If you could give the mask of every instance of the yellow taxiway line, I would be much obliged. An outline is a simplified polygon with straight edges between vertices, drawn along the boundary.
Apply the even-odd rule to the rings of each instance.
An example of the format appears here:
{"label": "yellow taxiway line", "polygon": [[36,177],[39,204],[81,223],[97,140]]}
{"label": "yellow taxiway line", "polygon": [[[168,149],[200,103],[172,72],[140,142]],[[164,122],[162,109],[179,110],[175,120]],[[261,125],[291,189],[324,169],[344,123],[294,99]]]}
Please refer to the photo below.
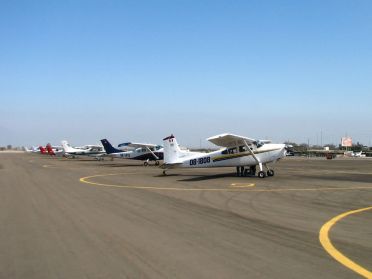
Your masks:
{"label": "yellow taxiway line", "polygon": [[[354,190],[372,190],[372,186],[342,187],[313,188],[290,188],[268,189],[264,189],[250,188],[256,185],[252,183],[233,183],[230,187],[226,188],[182,188],[168,187],[146,186],[128,185],[124,185],[101,183],[89,181],[90,178],[100,177],[120,175],[137,174],[133,172],[131,173],[121,173],[103,174],[88,176],[80,178],[80,182],[88,184],[109,187],[121,188],[136,189],[158,190],[179,191],[216,191],[245,192],[288,192],[295,191],[293,192],[306,191],[331,191]],[[244,185],[246,186],[239,186]]]}
{"label": "yellow taxiway line", "polygon": [[[267,189],[245,189],[256,186],[254,183],[232,183],[230,188],[181,188],[167,187],[145,186],[123,185],[101,183],[89,181],[89,179],[99,177],[134,174],[138,173],[113,173],[111,174],[103,174],[88,176],[80,178],[80,182],[83,183],[107,187],[121,188],[136,189],[157,190],[180,191],[210,191],[251,192],[278,192],[301,191],[329,191],[352,190],[364,190],[372,189],[372,186],[350,187],[343,187],[311,188],[305,188],[301,189],[297,188]],[[347,216],[372,209],[371,207],[361,209],[347,212],[335,217],[322,226],[319,235],[320,242],[326,251],[334,258],[342,264],[361,275],[367,278],[372,279],[372,272],[355,263],[340,252],[333,246],[329,238],[329,231],[337,222]]]}
{"label": "yellow taxiway line", "polygon": [[253,183],[234,183],[230,184],[231,187],[242,188],[246,188],[255,187],[255,184]]}
{"label": "yellow taxiway line", "polygon": [[112,176],[116,175],[129,174],[137,174],[135,173],[117,173],[115,174],[105,174],[89,176],[80,178],[80,182],[95,185],[107,187],[123,188],[136,189],[156,190],[160,190],[181,191],[234,191],[234,189],[216,188],[181,188],[167,187],[145,186],[123,185],[112,184],[100,183],[88,181],[88,179],[96,177]]}
{"label": "yellow taxiway line", "polygon": [[343,213],[333,218],[322,226],[319,234],[319,238],[320,242],[325,250],[336,260],[348,268],[352,270],[362,276],[366,278],[372,278],[372,272],[364,268],[351,260],[334,247],[330,240],[329,236],[329,232],[336,223],[342,219],[350,215],[355,214],[372,209],[372,207],[364,208]]}

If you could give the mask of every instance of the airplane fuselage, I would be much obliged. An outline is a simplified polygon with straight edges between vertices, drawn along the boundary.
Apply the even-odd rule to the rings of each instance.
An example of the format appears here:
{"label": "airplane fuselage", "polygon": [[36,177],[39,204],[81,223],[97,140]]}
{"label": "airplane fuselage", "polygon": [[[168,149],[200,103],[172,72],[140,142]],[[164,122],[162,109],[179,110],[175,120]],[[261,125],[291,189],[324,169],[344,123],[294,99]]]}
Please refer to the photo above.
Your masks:
{"label": "airplane fuselage", "polygon": [[[219,167],[242,166],[253,166],[258,164],[251,152],[244,150],[239,151],[239,147],[234,148],[227,148],[212,152],[208,153],[196,153],[190,154],[184,153],[184,156],[181,155],[179,159],[180,159],[179,164],[174,165],[173,167],[184,168],[202,168]],[[261,147],[254,150],[254,153],[257,159],[263,164],[273,162],[285,156],[285,144],[266,144]]]}
{"label": "airplane fuselage", "polygon": [[108,156],[110,156],[116,158],[128,159],[141,160],[162,160],[163,158],[163,153],[162,151],[156,152],[158,151],[153,152],[156,156],[159,159],[156,159],[152,153],[146,150],[143,150],[140,148],[132,151],[126,151],[115,153],[108,154]]}

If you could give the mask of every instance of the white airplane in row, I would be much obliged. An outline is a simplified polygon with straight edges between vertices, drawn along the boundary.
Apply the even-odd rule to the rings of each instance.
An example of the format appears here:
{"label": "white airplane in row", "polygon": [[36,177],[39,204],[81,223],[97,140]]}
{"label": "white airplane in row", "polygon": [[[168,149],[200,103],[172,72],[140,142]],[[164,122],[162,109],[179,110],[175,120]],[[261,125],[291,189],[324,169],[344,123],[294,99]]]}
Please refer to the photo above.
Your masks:
{"label": "white airplane in row", "polygon": [[145,161],[143,165],[148,167],[149,161],[155,161],[155,165],[159,165],[159,160],[163,160],[163,147],[158,145],[153,144],[141,143],[129,143],[121,144],[121,147],[124,147],[126,151],[113,147],[110,142],[106,139],[102,139],[101,142],[108,156],[115,158],[139,160]]}
{"label": "white airplane in row", "polygon": [[39,147],[33,146],[29,148],[28,147],[24,147],[24,150],[28,153],[39,153],[41,152]]}
{"label": "white airplane in row", "polygon": [[[176,138],[172,135],[163,139],[164,145],[164,163],[161,167],[164,169],[163,173],[165,176],[168,169],[179,168],[201,168],[224,167],[236,167],[238,176],[252,176],[256,175],[256,166],[259,167],[258,177],[263,178],[266,176],[274,176],[274,171],[268,167],[268,163],[273,163],[286,156],[286,144],[273,144],[266,140],[256,140],[241,136],[226,133],[208,138],[207,140],[218,146],[223,147],[222,149],[208,153],[182,151],[179,147]],[[265,173],[263,167],[267,168]]]}
{"label": "white airplane in row", "polygon": [[106,152],[104,151],[102,146],[96,145],[87,145],[83,147],[72,147],[66,140],[62,140],[61,142],[65,155],[64,153],[65,156],[75,158],[75,156],[90,156],[94,157],[98,160],[102,160],[104,155],[106,155]]}
{"label": "white airplane in row", "polygon": [[349,157],[366,157],[366,154],[363,154],[363,151],[357,152],[350,151],[346,151],[345,153],[344,151],[344,156]]}

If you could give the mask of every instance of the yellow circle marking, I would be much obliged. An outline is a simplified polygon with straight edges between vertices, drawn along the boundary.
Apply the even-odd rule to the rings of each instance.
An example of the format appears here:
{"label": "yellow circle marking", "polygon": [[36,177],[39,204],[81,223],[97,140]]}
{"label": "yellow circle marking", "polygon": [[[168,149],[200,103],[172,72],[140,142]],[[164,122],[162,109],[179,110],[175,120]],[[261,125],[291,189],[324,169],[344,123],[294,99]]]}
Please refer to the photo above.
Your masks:
{"label": "yellow circle marking", "polygon": [[89,176],[81,178],[80,177],[80,182],[89,184],[102,186],[107,187],[123,188],[138,189],[157,190],[161,190],[182,191],[233,191],[233,190],[217,188],[207,188],[203,189],[199,188],[180,188],[164,187],[144,186],[123,185],[111,184],[107,184],[88,181],[88,179],[98,177],[111,176],[125,174],[138,174],[136,173],[116,173],[114,174],[104,174]]}
{"label": "yellow circle marking", "polygon": [[358,213],[372,209],[372,207],[364,208],[343,213],[333,218],[325,224],[322,227],[319,234],[319,238],[320,242],[325,250],[336,260],[345,266],[362,276],[366,278],[372,278],[372,272],[364,268],[348,258],[335,248],[331,242],[329,238],[329,232],[334,225],[339,221],[344,218],[350,215]]}
{"label": "yellow circle marking", "polygon": [[[232,188],[234,187],[224,188],[184,188],[166,187],[146,186],[124,185],[111,184],[101,183],[89,181],[89,179],[97,177],[113,176],[117,175],[134,174],[139,174],[135,172],[130,173],[123,173],[103,174],[88,176],[80,178],[80,182],[88,184],[101,186],[108,187],[122,188],[139,189],[160,190],[183,191],[228,191],[235,192],[233,191],[246,192],[279,192],[302,191],[331,191],[354,190],[367,190],[371,189],[372,191],[372,186],[348,187],[343,187],[313,188],[305,188],[301,189],[297,188],[291,188],[269,189],[244,189],[244,187],[240,187]],[[253,188],[255,186],[248,186]],[[248,183],[244,185],[249,185]]]}
{"label": "yellow circle marking", "polygon": [[240,188],[244,188],[255,187],[255,184],[253,183],[234,183],[230,184],[231,187]]}

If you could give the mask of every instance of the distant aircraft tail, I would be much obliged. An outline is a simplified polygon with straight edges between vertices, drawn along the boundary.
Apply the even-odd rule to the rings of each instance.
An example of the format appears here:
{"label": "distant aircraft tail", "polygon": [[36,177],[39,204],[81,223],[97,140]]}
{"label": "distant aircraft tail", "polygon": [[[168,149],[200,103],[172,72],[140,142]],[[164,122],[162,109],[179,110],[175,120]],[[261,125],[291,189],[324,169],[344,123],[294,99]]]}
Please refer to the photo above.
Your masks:
{"label": "distant aircraft tail", "polygon": [[177,142],[176,138],[172,135],[167,137],[163,139],[164,151],[164,164],[167,165],[175,164],[179,164],[180,162],[179,157],[180,159],[181,150]]}
{"label": "distant aircraft tail", "polygon": [[43,146],[39,146],[40,153],[43,154],[47,154],[47,152],[45,148]]}
{"label": "distant aircraft tail", "polygon": [[74,148],[72,147],[71,146],[66,140],[63,140],[61,141],[62,147],[65,153],[74,152]]}
{"label": "distant aircraft tail", "polygon": [[46,147],[47,151],[49,155],[54,156],[56,155],[52,148],[50,144],[47,144]]}
{"label": "distant aircraft tail", "polygon": [[106,139],[102,139],[101,142],[107,154],[109,154],[123,152],[122,150],[117,149],[112,146],[110,142]]}

